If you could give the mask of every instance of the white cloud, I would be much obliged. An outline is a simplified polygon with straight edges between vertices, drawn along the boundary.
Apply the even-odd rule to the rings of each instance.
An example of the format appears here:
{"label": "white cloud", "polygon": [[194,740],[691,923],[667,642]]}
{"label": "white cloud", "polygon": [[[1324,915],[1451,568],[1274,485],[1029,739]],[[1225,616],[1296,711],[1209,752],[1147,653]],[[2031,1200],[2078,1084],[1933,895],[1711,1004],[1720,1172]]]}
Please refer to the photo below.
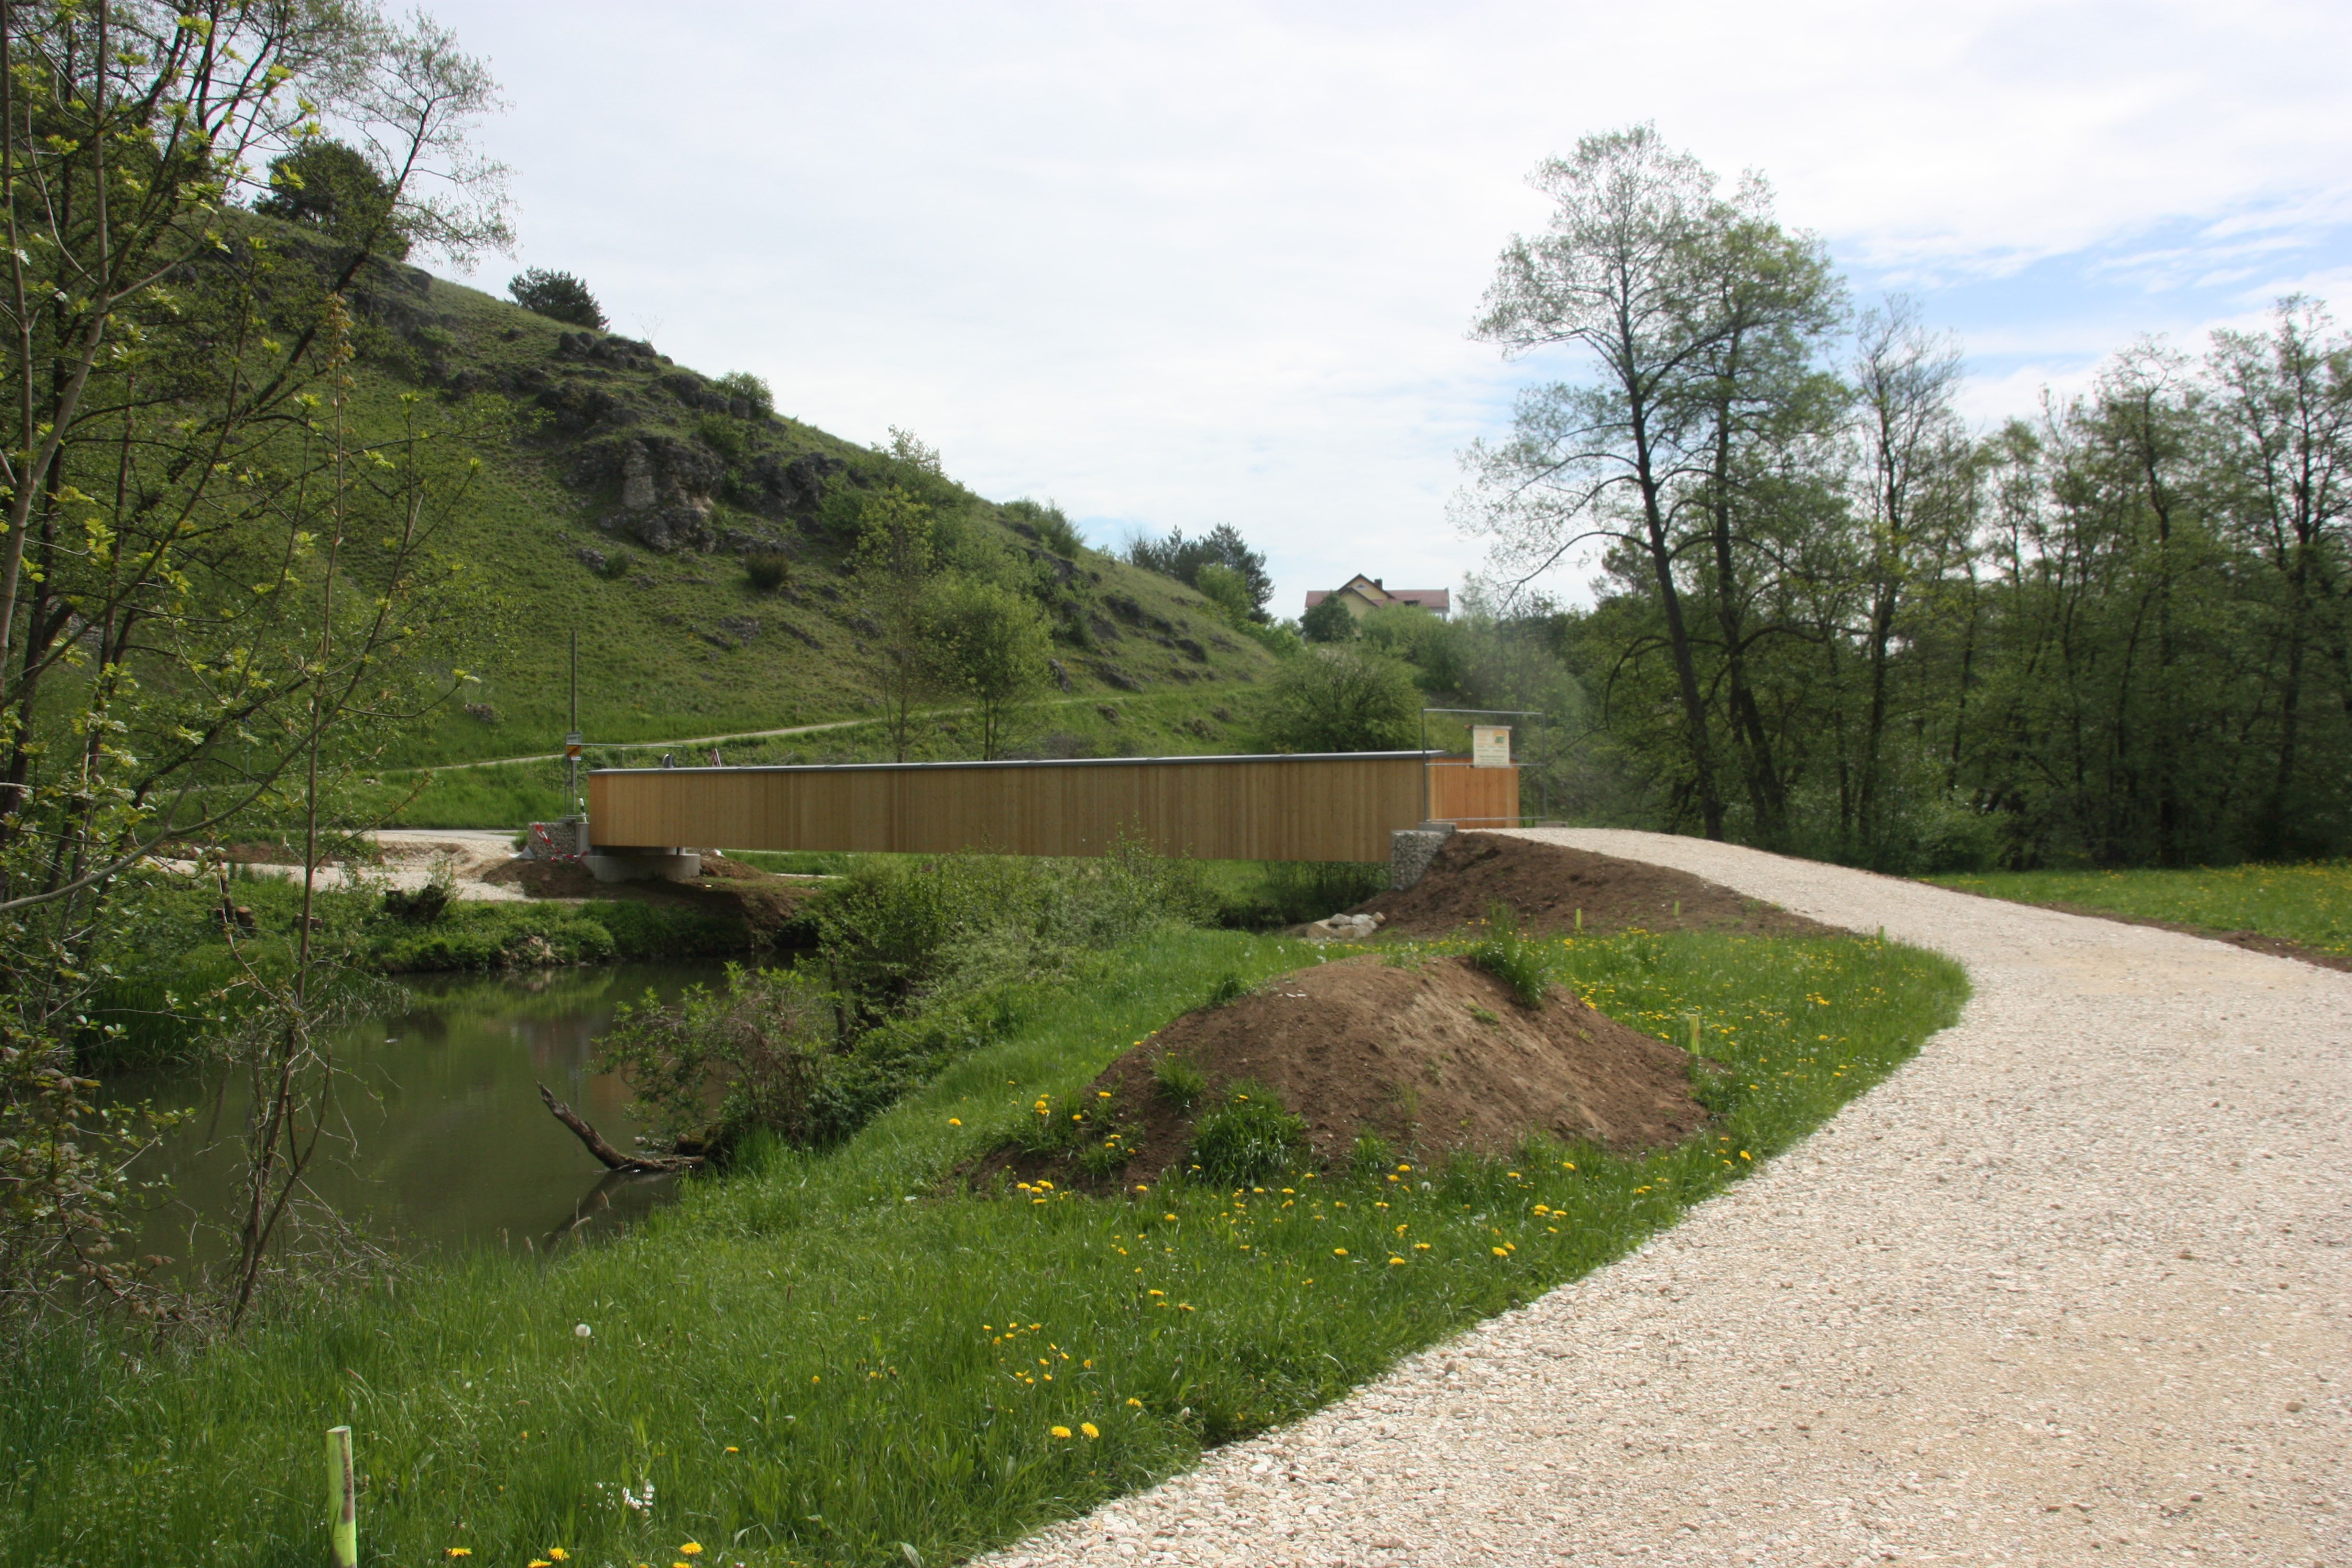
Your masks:
{"label": "white cloud", "polygon": [[528,259],[585,275],[624,329],[656,322],[664,350],[700,368],[762,372],[788,410],[859,440],[913,427],[983,494],[1052,496],[1103,532],[1233,521],[1274,556],[1282,608],[1359,569],[1414,584],[1456,583],[1480,553],[1443,522],[1460,445],[1507,419],[1510,391],[1548,368],[1506,365],[1464,333],[1505,236],[1542,221],[1523,172],[1583,133],[1647,118],[1726,172],[1753,165],[1775,180],[1787,220],[1822,232],[1865,284],[1912,287],[1999,363],[1970,390],[1972,410],[2021,409],[2044,365],[2066,378],[2144,329],[2195,333],[2206,320],[2258,307],[2276,277],[2344,277],[2352,198],[2340,90],[2352,12],[2299,5],[1716,5],[1076,4],[645,7],[481,2],[444,13],[497,67],[517,108],[491,129],[495,150],[516,166]]}

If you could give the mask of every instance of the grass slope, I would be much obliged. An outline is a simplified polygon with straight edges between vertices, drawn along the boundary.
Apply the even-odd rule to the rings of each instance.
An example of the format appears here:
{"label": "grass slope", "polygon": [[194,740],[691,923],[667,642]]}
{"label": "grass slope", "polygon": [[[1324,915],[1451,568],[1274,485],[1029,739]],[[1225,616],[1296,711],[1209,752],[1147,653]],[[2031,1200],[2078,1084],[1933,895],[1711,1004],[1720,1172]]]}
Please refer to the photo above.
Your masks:
{"label": "grass slope", "polygon": [[2252,864],[2226,868],[2025,872],[1940,876],[1927,879],[1940,885],[2028,904],[2073,905],[2138,919],[2175,923],[2214,932],[2251,931],[2339,956],[2352,956],[2352,862],[2278,865]]}
{"label": "grass slope", "polygon": [[0,1372],[0,1531],[27,1568],[116,1563],[130,1541],[144,1558],[186,1565],[306,1565],[320,1560],[319,1433],[349,1421],[366,1478],[360,1517],[369,1560],[425,1565],[463,1550],[477,1563],[688,1562],[761,1564],[946,1563],[1150,1483],[1192,1463],[1203,1448],[1297,1416],[1444,1335],[1614,1258],[1807,1133],[1957,1016],[1966,983],[1948,960],[1877,942],[1633,933],[1553,948],[1561,977],[1612,1016],[1679,1040],[1697,1011],[1709,1054],[1734,1070],[1702,1089],[1717,1118],[1698,1140],[1643,1158],[1531,1145],[1517,1159],[1294,1179],[1265,1192],[1171,1186],[1106,1202],[1055,1193],[962,1194],[942,1178],[1031,1114],[1035,1097],[1073,1092],[1118,1053],[1234,978],[1251,985],[1314,957],[1293,943],[1185,931],[1105,958],[1079,985],[1027,995],[1011,1037],[970,1057],[830,1156],[772,1151],[750,1172],[692,1184],[683,1202],[627,1240],[546,1260],[477,1256],[357,1299],[320,1300],[208,1354],[62,1335]]}
{"label": "grass slope", "polygon": [[[1137,695],[1115,692],[1045,698],[1032,708],[1016,730],[1017,750],[1025,755],[1089,757],[1221,754],[1251,749],[1244,708],[1248,693],[1215,685]],[[406,827],[507,829],[566,814],[563,763],[551,757],[533,761],[388,773],[383,779],[382,810],[399,802],[397,821]],[[802,734],[724,739],[719,746],[723,762],[737,766],[888,761],[894,757],[889,737],[877,721],[835,722]],[[709,747],[590,746],[583,759],[587,767],[656,767],[665,751],[675,751],[681,765],[705,762]],[[943,709],[927,716],[919,730],[919,752],[926,758],[966,755],[969,721],[960,710]]]}
{"label": "grass slope", "polygon": [[[929,468],[844,441],[797,419],[759,414],[697,374],[621,336],[578,332],[480,291],[390,265],[378,270],[362,305],[370,322],[357,392],[362,427],[391,429],[400,394],[423,388],[452,401],[487,392],[509,400],[525,416],[514,444],[491,452],[446,550],[488,574],[505,601],[496,644],[467,698],[395,746],[388,763],[416,765],[536,753],[560,746],[566,718],[568,634],[579,632],[582,728],[598,741],[649,740],[824,721],[872,711],[874,650],[845,567],[860,498],[883,484],[902,484],[933,506],[964,560],[995,561],[1034,581],[1056,622],[1056,655],[1073,695],[1193,692],[1254,681],[1271,658],[1181,584],[1087,550],[1057,556],[1023,512],[988,502]],[[791,580],[773,593],[753,587],[740,557],[760,550],[790,557]]]}

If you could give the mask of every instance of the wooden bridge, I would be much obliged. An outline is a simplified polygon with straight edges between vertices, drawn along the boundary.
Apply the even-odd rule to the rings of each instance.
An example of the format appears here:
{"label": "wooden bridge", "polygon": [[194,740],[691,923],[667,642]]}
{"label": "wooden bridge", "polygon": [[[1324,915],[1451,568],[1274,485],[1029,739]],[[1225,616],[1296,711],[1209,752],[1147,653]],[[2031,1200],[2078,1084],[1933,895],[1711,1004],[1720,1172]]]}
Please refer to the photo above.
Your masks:
{"label": "wooden bridge", "polygon": [[1390,833],[1433,819],[1470,826],[1516,826],[1519,813],[1517,768],[1472,768],[1465,759],[1419,751],[1373,753],[773,767],[599,769],[589,773],[590,846],[595,852],[674,849],[938,852],[961,851],[1047,856],[1097,856],[1128,841],[1173,858],[1380,862],[1391,858]]}

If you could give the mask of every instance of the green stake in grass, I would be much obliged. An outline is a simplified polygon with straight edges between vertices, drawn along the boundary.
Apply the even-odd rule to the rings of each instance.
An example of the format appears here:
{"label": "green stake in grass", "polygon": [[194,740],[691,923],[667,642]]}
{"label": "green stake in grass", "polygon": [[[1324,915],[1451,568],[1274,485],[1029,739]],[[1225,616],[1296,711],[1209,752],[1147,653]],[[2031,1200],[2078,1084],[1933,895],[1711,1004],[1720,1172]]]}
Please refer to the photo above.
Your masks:
{"label": "green stake in grass", "polygon": [[351,1429],[347,1425],[330,1428],[325,1436],[330,1487],[330,1523],[332,1568],[357,1568],[356,1529],[356,1496]]}
{"label": "green stake in grass", "polygon": [[1580,905],[1575,909],[1574,917],[1574,929],[1580,935],[1583,929],[1583,913]]}
{"label": "green stake in grass", "polygon": [[1701,1014],[1694,1010],[1688,1016],[1690,1030],[1690,1052],[1695,1055],[1699,1054],[1701,1043]]}

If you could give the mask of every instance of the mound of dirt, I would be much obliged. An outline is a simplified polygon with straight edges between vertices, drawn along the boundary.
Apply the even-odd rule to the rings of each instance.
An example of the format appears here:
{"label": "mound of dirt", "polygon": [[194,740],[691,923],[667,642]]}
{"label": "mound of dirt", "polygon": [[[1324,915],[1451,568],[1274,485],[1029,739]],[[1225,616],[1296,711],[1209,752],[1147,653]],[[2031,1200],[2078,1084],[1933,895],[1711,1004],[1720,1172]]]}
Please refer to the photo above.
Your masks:
{"label": "mound of dirt", "polygon": [[[1368,955],[1291,973],[1231,1002],[1190,1013],[1119,1058],[1081,1095],[1090,1106],[1108,1090],[1106,1135],[1115,1128],[1137,1155],[1118,1180],[1149,1179],[1182,1164],[1197,1122],[1235,1081],[1255,1079],[1306,1120],[1315,1164],[1344,1166],[1360,1132],[1377,1132],[1402,1158],[1425,1158],[1452,1150],[1503,1155],[1535,1132],[1626,1151],[1676,1143],[1702,1125],[1706,1113],[1691,1094],[1691,1059],[1685,1051],[1622,1026],[1558,988],[1542,1009],[1526,1009],[1505,985],[1459,956],[1402,966]],[[1189,1111],[1176,1108],[1156,1082],[1155,1062],[1172,1054],[1203,1070],[1211,1088]],[[1085,1186],[1071,1161],[1004,1159],[1001,1167]]]}
{"label": "mound of dirt", "polygon": [[1484,922],[1491,904],[1500,902],[1529,930],[1573,930],[1579,909],[1587,932],[1606,933],[1636,926],[1654,931],[1715,930],[1803,936],[1841,935],[1832,928],[1684,872],[1505,834],[1472,831],[1452,834],[1418,883],[1407,890],[1383,893],[1357,906],[1356,913],[1385,915],[1384,933],[1421,936],[1447,935]]}
{"label": "mound of dirt", "polygon": [[529,898],[565,900],[630,900],[677,904],[685,904],[741,919],[749,946],[794,946],[809,904],[825,890],[824,883],[773,875],[731,860],[706,856],[699,879],[693,883],[673,883],[658,880],[605,883],[579,862],[511,859],[483,874],[485,883],[517,885]]}

